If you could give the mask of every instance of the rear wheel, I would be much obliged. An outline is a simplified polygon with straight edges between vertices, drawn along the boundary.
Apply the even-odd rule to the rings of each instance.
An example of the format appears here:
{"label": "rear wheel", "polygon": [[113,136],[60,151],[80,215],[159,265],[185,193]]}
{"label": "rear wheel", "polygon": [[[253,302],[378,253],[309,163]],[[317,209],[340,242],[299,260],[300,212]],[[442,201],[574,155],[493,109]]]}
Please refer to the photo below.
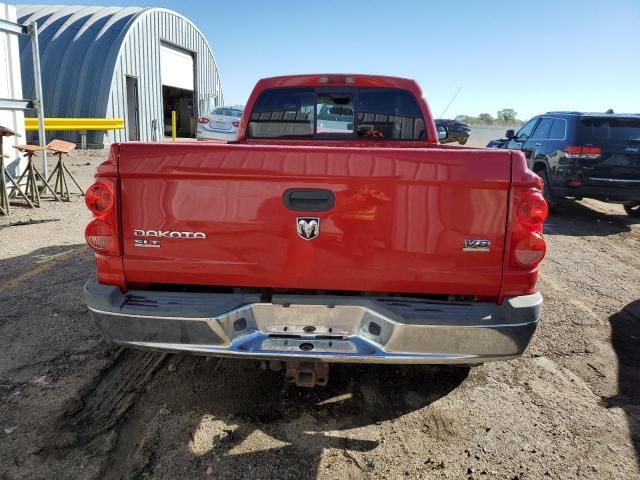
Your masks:
{"label": "rear wheel", "polygon": [[625,210],[628,215],[634,218],[640,218],[640,202],[628,202],[623,205]]}
{"label": "rear wheel", "polygon": [[548,175],[546,168],[542,168],[535,171],[536,174],[542,179],[543,185],[543,196],[551,212],[556,206],[556,200],[552,192]]}

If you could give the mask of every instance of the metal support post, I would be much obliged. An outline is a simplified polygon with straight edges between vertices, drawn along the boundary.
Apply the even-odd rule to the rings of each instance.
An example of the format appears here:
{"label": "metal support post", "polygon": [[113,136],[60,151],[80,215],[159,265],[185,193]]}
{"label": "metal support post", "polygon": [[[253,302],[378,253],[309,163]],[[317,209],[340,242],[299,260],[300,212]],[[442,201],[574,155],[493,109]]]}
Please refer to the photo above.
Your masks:
{"label": "metal support post", "polygon": [[88,148],[87,145],[87,131],[85,130],[80,130],[79,133],[81,142],[80,143],[80,149],[85,150]]}
{"label": "metal support post", "polygon": [[[38,36],[38,27],[36,22],[32,22],[29,26],[29,32],[31,36],[32,55],[34,72],[35,99],[37,103],[38,121],[38,127],[39,145],[44,148],[46,145],[45,126],[44,122],[45,114],[44,115],[40,59]],[[43,149],[42,168],[45,179],[48,176],[47,151]]]}
{"label": "metal support post", "polygon": [[[0,215],[9,215],[11,212],[7,191],[6,178],[4,162],[4,156],[0,147]],[[0,145],[2,141],[0,136]]]}

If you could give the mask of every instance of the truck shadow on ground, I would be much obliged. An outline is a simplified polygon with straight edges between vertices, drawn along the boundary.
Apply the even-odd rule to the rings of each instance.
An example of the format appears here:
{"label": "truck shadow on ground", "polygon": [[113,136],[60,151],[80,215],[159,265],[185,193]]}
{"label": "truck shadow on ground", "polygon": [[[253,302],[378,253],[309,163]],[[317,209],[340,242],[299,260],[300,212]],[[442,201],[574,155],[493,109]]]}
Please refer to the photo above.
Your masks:
{"label": "truck shadow on ground", "polygon": [[[66,260],[83,251],[89,252],[84,244],[67,244],[40,248],[29,253],[6,258],[0,259],[0,290],[12,286],[25,277],[34,277],[50,267]],[[0,235],[8,234],[7,229],[4,230],[0,229]]]}
{"label": "truck shadow on ground", "polygon": [[551,235],[578,236],[607,236],[631,231],[634,224],[640,224],[640,219],[635,219],[623,213],[619,214],[604,213],[593,209],[582,203],[570,200],[561,200],[554,212],[549,217],[545,223],[544,233]]}
{"label": "truck shadow on ground", "polygon": [[[424,366],[332,365],[329,386],[307,389],[285,383],[282,373],[259,370],[257,362],[183,357],[177,367],[179,374],[158,383],[152,389],[149,396],[161,401],[168,411],[199,413],[176,428],[186,434],[175,438],[189,438],[187,445],[191,463],[197,472],[212,469],[214,478],[317,478],[319,469],[337,466],[345,476],[344,463],[349,465],[348,478],[365,478],[372,466],[359,455],[399,439],[395,434],[392,440],[377,432],[376,438],[366,438],[359,428],[394,420],[412,412],[426,407],[456,389],[468,376],[469,368]],[[455,432],[454,419],[447,418],[435,411],[426,413],[423,429],[428,431],[436,438],[445,438]],[[185,444],[165,445],[176,452],[185,451]],[[174,390],[182,392],[179,399],[161,393]],[[151,468],[149,474],[164,472]],[[329,448],[331,452],[327,460],[325,453]]]}
{"label": "truck shadow on ground", "polygon": [[609,318],[611,329],[611,338],[612,344],[618,358],[618,394],[605,400],[605,404],[609,407],[620,407],[625,411],[628,421],[629,429],[636,454],[636,461],[640,467],[640,299],[629,304],[620,311]]}

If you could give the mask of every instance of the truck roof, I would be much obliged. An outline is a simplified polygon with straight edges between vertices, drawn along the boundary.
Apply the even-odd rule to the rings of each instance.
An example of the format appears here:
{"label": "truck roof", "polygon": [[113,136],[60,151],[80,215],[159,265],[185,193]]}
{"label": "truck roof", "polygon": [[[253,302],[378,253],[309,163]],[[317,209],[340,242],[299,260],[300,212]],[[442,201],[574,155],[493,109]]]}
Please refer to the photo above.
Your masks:
{"label": "truck roof", "polygon": [[572,116],[589,117],[593,116],[598,117],[622,118],[633,117],[639,117],[640,113],[622,113],[600,112],[590,112],[568,111],[550,111],[545,113],[548,115],[561,115]]}
{"label": "truck roof", "polygon": [[[304,74],[270,77],[259,80],[255,86],[247,102],[245,109],[247,114],[242,116],[238,132],[236,143],[241,143],[245,141],[248,124],[248,118],[258,97],[266,90],[277,88],[324,87],[344,88],[349,87],[361,87],[399,89],[408,91],[413,95],[422,111],[425,124],[427,144],[438,144],[438,135],[430,109],[417,82],[411,79],[389,76],[362,74],[347,74],[318,73],[314,74]],[[261,139],[260,143],[265,143],[268,139]]]}
{"label": "truck roof", "polygon": [[314,74],[291,75],[272,77],[261,79],[256,86],[256,89],[262,89],[284,87],[307,87],[340,86],[380,87],[393,88],[400,88],[412,91],[416,95],[422,98],[422,93],[416,81],[405,78],[389,76],[362,74],[345,74],[318,73]]}

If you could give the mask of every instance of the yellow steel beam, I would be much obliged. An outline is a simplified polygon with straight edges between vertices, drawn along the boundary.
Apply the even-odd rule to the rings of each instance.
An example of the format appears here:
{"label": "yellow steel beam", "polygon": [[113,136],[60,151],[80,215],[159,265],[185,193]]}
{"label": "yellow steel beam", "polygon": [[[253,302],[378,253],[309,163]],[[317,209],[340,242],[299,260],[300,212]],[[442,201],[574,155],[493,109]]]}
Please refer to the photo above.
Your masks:
{"label": "yellow steel beam", "polygon": [[[122,129],[125,127],[123,118],[45,118],[45,130],[72,130],[76,131],[89,130],[109,130]],[[38,130],[37,118],[25,118],[25,130]]]}

